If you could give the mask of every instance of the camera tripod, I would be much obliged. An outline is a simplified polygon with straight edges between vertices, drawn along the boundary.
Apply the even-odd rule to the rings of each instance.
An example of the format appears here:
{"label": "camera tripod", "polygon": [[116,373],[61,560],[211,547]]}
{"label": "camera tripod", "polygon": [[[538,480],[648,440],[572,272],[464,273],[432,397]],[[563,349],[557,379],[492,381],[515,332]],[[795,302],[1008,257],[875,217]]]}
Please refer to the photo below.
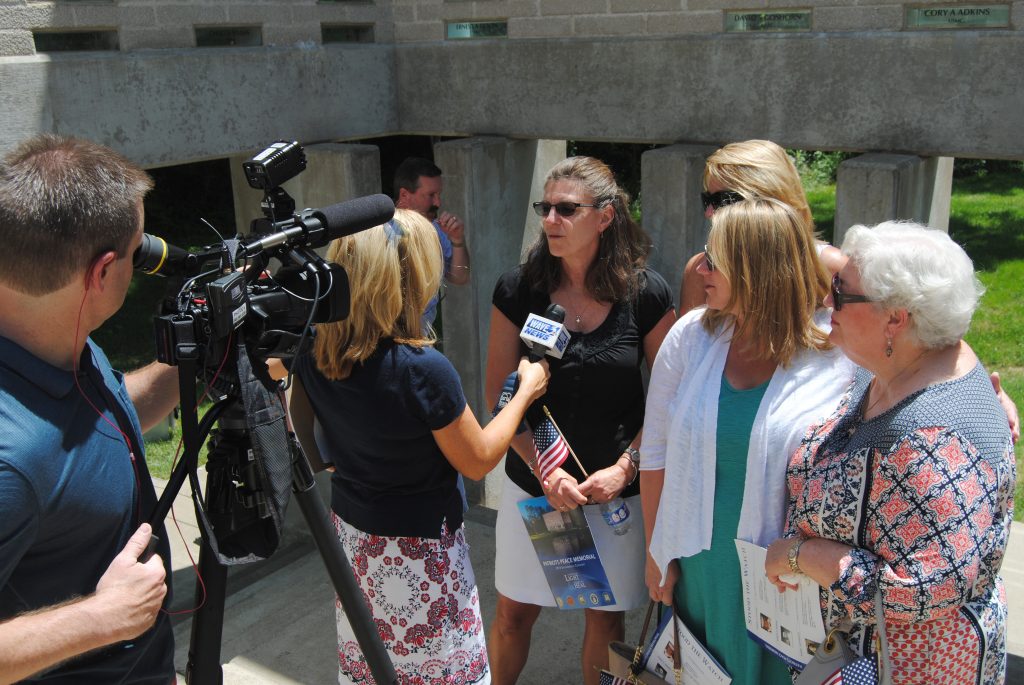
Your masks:
{"label": "camera tripod", "polygon": [[[251,370],[244,344],[239,341],[224,368],[234,363],[232,391],[208,410],[201,423],[197,418],[196,381],[201,352],[195,344],[178,344],[177,353],[184,452],[150,518],[154,528],[163,521],[186,478],[190,481],[202,532],[198,569],[206,590],[196,581],[195,603],[201,607],[194,612],[185,681],[194,685],[221,685],[223,678],[220,657],[228,569],[219,559],[218,541],[212,531],[220,524],[244,530],[240,536],[228,542],[238,548],[262,547],[268,557],[277,545],[276,534],[269,543],[265,535],[245,533],[255,528],[254,524],[269,517],[264,482],[267,470],[275,470],[279,477],[290,471],[291,489],[312,534],[325,567],[376,683],[392,685],[399,681],[321,498],[317,494],[312,470],[295,437],[284,429],[284,406],[279,394],[268,390]],[[274,464],[263,464],[251,457],[252,436],[242,395],[262,389],[270,429],[285,439],[274,444]],[[209,433],[210,437],[205,504],[197,472],[199,451]],[[235,480],[243,485],[233,490]]]}

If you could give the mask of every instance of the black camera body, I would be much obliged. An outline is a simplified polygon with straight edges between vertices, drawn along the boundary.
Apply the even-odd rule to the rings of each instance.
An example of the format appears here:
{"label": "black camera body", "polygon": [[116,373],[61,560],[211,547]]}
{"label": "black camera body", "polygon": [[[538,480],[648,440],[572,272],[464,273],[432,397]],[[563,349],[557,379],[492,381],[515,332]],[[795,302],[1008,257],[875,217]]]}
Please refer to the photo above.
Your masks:
{"label": "black camera body", "polygon": [[[386,222],[394,215],[394,203],[384,195],[369,196],[319,209],[308,209],[295,213],[295,203],[279,185],[306,169],[306,158],[299,143],[278,141],[242,165],[250,186],[264,191],[263,218],[252,221],[251,232],[191,254],[147,233],[132,259],[136,269],[146,273],[172,276],[177,287],[177,294],[167,297],[154,321],[158,360],[175,367],[182,359],[197,360],[201,369],[216,370],[229,353],[228,342],[236,331],[242,335],[253,359],[290,358],[313,336],[312,324],[343,320],[349,313],[349,281],[343,268],[324,259],[314,251],[333,239]],[[281,264],[271,275],[268,270],[272,258]]]}

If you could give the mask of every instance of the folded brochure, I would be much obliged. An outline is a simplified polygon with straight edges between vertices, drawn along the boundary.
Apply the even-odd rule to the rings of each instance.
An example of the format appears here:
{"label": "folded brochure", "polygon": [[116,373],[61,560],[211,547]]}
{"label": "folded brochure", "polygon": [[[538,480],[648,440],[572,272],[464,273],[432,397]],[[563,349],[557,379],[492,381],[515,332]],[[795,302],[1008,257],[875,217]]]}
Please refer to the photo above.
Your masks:
{"label": "folded brochure", "polygon": [[544,496],[518,502],[518,508],[556,603],[560,609],[569,610],[614,605],[616,601],[582,507],[565,512],[553,510]]}
{"label": "folded brochure", "polygon": [[780,593],[775,585],[770,582],[764,572],[767,549],[749,542],[735,540],[741,568],[745,619],[748,635],[791,666],[800,670],[808,663],[826,636],[820,608],[820,586],[806,575],[785,575],[782,579],[797,585],[798,589]]}

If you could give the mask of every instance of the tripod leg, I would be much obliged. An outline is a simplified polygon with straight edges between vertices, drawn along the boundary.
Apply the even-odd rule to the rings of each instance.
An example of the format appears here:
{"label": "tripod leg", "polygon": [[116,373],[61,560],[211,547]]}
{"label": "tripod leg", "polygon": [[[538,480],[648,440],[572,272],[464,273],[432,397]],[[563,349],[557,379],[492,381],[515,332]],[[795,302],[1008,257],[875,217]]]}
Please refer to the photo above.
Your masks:
{"label": "tripod leg", "polygon": [[398,682],[398,678],[351,568],[350,564],[334,528],[329,519],[327,509],[316,491],[312,473],[304,456],[299,454],[293,465],[293,492],[315,541],[329,576],[373,676],[378,685],[393,685]]}
{"label": "tripod leg", "polygon": [[205,588],[196,580],[195,605],[201,607],[193,614],[188,663],[186,669],[186,683],[200,685],[221,685],[224,679],[220,662],[227,575],[227,568],[219,563],[214,552],[204,538],[200,548],[198,569]]}

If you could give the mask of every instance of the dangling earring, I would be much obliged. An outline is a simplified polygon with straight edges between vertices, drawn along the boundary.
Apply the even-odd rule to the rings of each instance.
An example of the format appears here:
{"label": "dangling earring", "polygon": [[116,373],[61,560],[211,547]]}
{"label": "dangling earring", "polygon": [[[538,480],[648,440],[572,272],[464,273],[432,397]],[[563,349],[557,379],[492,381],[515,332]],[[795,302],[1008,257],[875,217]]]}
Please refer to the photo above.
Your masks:
{"label": "dangling earring", "polygon": [[887,346],[885,351],[886,357],[891,357],[893,353],[892,340],[891,338],[887,338]]}

